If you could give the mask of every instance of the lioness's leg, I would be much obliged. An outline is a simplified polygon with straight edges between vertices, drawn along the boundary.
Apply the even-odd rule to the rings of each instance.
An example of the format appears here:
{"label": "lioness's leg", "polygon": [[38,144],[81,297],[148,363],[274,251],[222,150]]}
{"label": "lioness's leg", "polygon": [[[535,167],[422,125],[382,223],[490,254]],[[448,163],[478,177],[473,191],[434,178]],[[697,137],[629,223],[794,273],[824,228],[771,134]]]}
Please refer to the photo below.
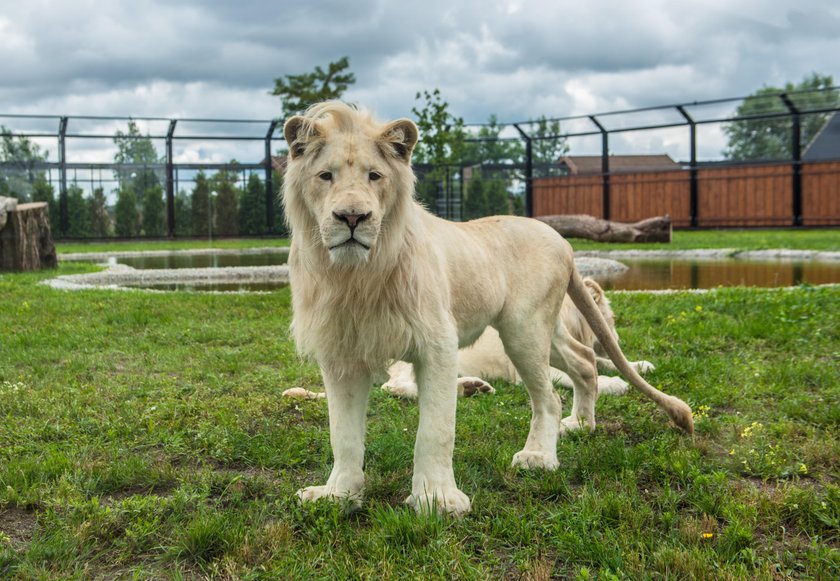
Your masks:
{"label": "lioness's leg", "polygon": [[523,380],[531,400],[532,416],[529,433],[524,448],[513,456],[512,466],[526,468],[542,468],[553,470],[559,466],[556,453],[557,439],[559,435],[562,404],[550,380],[548,353],[548,344],[551,333],[539,331],[537,322],[529,327],[518,326],[499,330],[507,353]]}
{"label": "lioness's leg", "polygon": [[457,339],[453,336],[443,345],[424,354],[422,360],[415,363],[415,371],[418,387],[419,421],[414,454],[414,472],[412,482],[412,494],[405,500],[419,512],[437,510],[458,516],[470,511],[470,499],[456,486],[452,464],[455,436],[455,420],[457,400],[456,382],[457,376]]}
{"label": "lioness's leg", "polygon": [[304,501],[311,501],[326,497],[335,500],[346,500],[355,508],[359,507],[363,498],[364,480],[363,468],[364,452],[365,423],[368,398],[372,383],[370,375],[364,372],[335,374],[326,369],[322,368],[328,404],[330,429],[330,438],[334,459],[333,469],[325,485],[308,487],[298,491],[297,496]]}
{"label": "lioness's leg", "polygon": [[552,366],[562,369],[568,374],[573,386],[573,403],[570,415],[562,421],[563,428],[575,430],[585,427],[591,430],[595,427],[595,404],[598,394],[598,378],[594,351],[567,334],[563,326],[559,323],[551,347],[551,362]]}

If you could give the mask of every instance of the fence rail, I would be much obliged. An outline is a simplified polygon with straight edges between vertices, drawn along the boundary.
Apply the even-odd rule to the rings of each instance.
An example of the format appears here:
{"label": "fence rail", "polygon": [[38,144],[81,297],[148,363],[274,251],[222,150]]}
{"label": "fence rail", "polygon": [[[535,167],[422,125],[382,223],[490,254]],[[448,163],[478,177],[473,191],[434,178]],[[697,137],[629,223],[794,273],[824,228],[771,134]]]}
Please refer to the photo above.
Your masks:
{"label": "fence rail", "polygon": [[[434,212],[453,221],[477,217],[476,195],[487,196],[486,211],[514,211],[529,215],[583,213],[619,221],[635,221],[655,215],[671,214],[675,227],[782,226],[840,226],[840,144],[829,158],[811,162],[803,152],[812,135],[804,135],[805,128],[833,115],[840,122],[840,87],[757,96],[763,105],[757,112],[741,115],[730,111],[753,96],[509,123],[493,137],[482,136],[482,124],[468,125],[466,143],[481,153],[488,142],[520,144],[516,158],[488,156],[456,161],[445,167],[414,165],[418,178],[418,197]],[[262,177],[262,197],[257,203],[253,198],[239,211],[262,214],[260,234],[281,234],[277,200],[277,159],[272,157],[273,150],[284,145],[278,120],[26,115],[0,115],[0,120],[25,127],[11,130],[13,137],[36,139],[54,144],[58,161],[30,160],[25,164],[0,158],[0,195],[9,175],[31,184],[39,173],[59,192],[55,211],[58,237],[71,237],[74,216],[67,191],[76,184],[92,195],[94,190],[121,183],[127,173],[152,173],[163,191],[164,236],[185,235],[179,222],[178,194],[182,184],[194,181],[195,172],[227,171],[239,175],[240,190],[244,193],[246,177],[255,174]],[[786,125],[787,158],[733,164],[702,161],[703,128],[758,122]],[[632,146],[629,136],[647,135],[658,130],[684,133],[678,150],[688,156],[671,170],[624,172],[613,166],[615,150]],[[151,140],[162,146],[163,155],[153,162],[140,164],[107,162],[100,151],[98,159],[83,159],[89,144],[114,140],[117,124],[131,121],[145,123],[150,130],[133,138]],[[590,154],[598,155],[600,172],[576,175],[548,154],[573,141],[572,153],[579,156],[578,143]],[[242,164],[208,160],[204,150],[229,146],[229,159],[246,157]],[[215,226],[211,198],[202,219],[209,235]],[[506,190],[499,205],[499,183]],[[113,221],[114,205],[107,207]],[[476,187],[484,179],[486,188]],[[183,154],[191,146],[191,155]]]}

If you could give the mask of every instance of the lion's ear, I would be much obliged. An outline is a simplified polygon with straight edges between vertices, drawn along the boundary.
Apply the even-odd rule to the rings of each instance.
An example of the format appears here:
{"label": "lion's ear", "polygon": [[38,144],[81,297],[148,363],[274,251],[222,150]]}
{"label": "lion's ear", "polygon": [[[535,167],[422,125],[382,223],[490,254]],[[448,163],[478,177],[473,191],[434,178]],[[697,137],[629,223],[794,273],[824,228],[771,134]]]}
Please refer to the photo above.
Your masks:
{"label": "lion's ear", "polygon": [[286,121],[284,125],[284,136],[289,148],[291,158],[295,159],[303,155],[307,145],[312,138],[318,134],[317,128],[305,118],[301,116],[293,116]]}
{"label": "lion's ear", "polygon": [[407,163],[409,162],[414,148],[418,140],[419,134],[416,126],[410,119],[399,119],[388,124],[383,131],[379,140],[384,147],[385,151]]}

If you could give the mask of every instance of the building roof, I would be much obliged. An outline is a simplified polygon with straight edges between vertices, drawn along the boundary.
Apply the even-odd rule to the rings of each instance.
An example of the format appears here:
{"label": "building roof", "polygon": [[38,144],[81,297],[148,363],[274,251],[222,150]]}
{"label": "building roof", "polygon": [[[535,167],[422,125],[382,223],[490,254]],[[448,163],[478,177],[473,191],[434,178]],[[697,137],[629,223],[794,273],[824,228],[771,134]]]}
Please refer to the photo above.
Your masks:
{"label": "building roof", "polygon": [[[659,154],[655,155],[609,155],[609,168],[611,173],[616,172],[659,171],[680,169],[681,165],[674,161],[668,154]],[[568,168],[570,174],[577,175],[585,175],[600,174],[602,167],[602,158],[599,154],[590,156],[564,156],[560,159],[560,163]]]}
{"label": "building roof", "polygon": [[802,156],[802,160],[809,161],[832,160],[840,160],[840,113],[835,112],[823,126],[811,142],[806,148]]}

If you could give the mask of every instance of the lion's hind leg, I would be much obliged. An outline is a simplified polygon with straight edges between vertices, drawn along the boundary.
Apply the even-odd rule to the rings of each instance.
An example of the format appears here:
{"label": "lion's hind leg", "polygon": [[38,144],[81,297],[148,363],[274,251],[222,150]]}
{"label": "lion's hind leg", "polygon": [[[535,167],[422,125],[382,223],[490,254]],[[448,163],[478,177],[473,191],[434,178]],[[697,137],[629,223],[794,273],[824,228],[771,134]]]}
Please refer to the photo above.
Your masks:
{"label": "lion's hind leg", "polygon": [[513,456],[512,466],[530,469],[539,468],[554,470],[559,466],[556,452],[558,439],[560,432],[560,418],[562,414],[562,403],[554,388],[550,378],[548,355],[548,343],[550,339],[550,333],[541,332],[536,325],[526,328],[518,324],[517,328],[500,328],[500,335],[505,346],[505,350],[521,377],[531,399],[532,415],[529,432],[524,448]]}
{"label": "lion's hind leg", "polygon": [[573,403],[570,415],[562,420],[562,430],[595,429],[595,404],[599,391],[599,380],[596,367],[594,351],[568,334],[562,323],[558,322],[551,348],[551,365],[566,372],[571,380],[573,391]]}

